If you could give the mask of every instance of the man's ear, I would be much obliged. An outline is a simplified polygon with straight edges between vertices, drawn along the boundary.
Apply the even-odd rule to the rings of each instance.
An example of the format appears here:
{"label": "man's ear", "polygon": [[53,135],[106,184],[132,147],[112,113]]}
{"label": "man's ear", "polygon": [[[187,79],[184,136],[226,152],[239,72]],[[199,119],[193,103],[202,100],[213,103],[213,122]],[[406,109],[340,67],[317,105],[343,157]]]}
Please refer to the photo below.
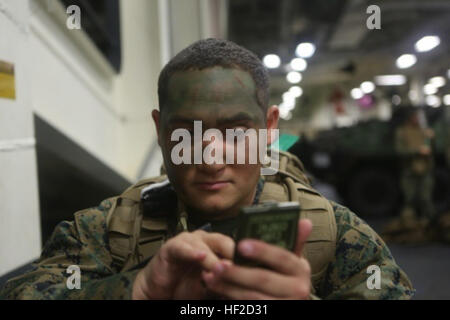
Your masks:
{"label": "man's ear", "polygon": [[266,127],[268,131],[267,138],[267,144],[269,145],[273,143],[275,138],[277,138],[273,135],[272,134],[272,130],[270,129],[278,129],[279,111],[278,106],[274,105],[269,108],[268,109],[266,115]]}
{"label": "man's ear", "polygon": [[159,135],[160,129],[160,112],[157,110],[155,108],[152,112],[152,117],[155,124],[158,141],[158,144],[161,145],[160,140],[160,133]]}

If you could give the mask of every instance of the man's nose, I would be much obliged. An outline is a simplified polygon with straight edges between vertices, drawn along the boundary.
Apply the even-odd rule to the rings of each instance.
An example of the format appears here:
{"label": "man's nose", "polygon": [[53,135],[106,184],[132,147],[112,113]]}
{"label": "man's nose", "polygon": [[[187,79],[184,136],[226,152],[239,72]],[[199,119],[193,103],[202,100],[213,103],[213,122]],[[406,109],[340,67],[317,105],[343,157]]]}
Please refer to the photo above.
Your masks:
{"label": "man's nose", "polygon": [[198,170],[206,174],[210,175],[214,175],[218,174],[224,170],[226,165],[227,164],[219,164],[215,163],[211,164],[208,164],[204,162],[202,164],[198,165],[197,166]]}
{"label": "man's nose", "polygon": [[224,169],[226,165],[225,160],[225,145],[223,140],[218,139],[214,139],[211,141],[203,141],[202,146],[202,164],[197,165],[199,170],[208,174],[216,174],[220,172]]}

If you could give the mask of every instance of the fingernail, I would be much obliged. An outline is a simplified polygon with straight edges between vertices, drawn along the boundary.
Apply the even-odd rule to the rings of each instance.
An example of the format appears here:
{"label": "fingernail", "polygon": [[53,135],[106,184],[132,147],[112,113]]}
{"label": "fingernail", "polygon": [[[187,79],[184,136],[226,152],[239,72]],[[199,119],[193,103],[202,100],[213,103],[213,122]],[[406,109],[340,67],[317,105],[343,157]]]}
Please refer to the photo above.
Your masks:
{"label": "fingernail", "polygon": [[197,251],[196,254],[196,258],[199,259],[204,259],[202,258],[206,257],[206,253],[202,251]]}
{"label": "fingernail", "polygon": [[204,276],[204,280],[207,282],[212,282],[214,278],[214,274],[210,273],[205,273]]}
{"label": "fingernail", "polygon": [[227,268],[231,266],[232,266],[232,265],[231,261],[223,261],[222,264]]}
{"label": "fingernail", "polygon": [[218,274],[222,273],[224,270],[224,265],[222,263],[218,262],[215,266],[214,268],[214,272]]}
{"label": "fingernail", "polygon": [[247,242],[243,242],[240,246],[241,253],[243,253],[245,255],[251,255],[253,252],[253,245],[251,243]]}
{"label": "fingernail", "polygon": [[208,273],[210,274],[205,274],[203,279],[206,286],[211,286],[213,285],[215,281],[215,277],[213,273]]}

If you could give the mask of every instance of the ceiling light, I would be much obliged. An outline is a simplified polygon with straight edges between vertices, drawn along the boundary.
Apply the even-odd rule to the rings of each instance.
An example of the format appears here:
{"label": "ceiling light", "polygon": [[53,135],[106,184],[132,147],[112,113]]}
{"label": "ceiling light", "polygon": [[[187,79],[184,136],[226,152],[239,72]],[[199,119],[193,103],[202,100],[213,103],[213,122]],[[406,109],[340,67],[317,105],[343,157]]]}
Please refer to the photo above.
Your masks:
{"label": "ceiling light", "polygon": [[444,95],[443,100],[443,101],[446,106],[450,106],[450,94],[446,94],[448,95]]}
{"label": "ceiling light", "polygon": [[301,58],[295,58],[291,61],[290,65],[293,70],[298,71],[304,71],[307,67],[307,63],[305,59]]}
{"label": "ceiling light", "polygon": [[426,103],[428,106],[435,107],[435,108],[440,106],[441,104],[441,100],[438,96],[434,95],[430,95],[426,97]]}
{"label": "ceiling light", "polygon": [[440,38],[437,36],[425,36],[416,42],[415,47],[416,51],[419,52],[426,52],[431,50],[436,47],[440,44]]}
{"label": "ceiling light", "polygon": [[423,90],[426,95],[435,95],[433,94],[437,93],[438,89],[432,84],[427,84],[424,86],[424,90]]}
{"label": "ceiling light", "polygon": [[291,72],[289,72],[286,77],[287,81],[294,84],[298,83],[302,80],[302,76],[299,72],[293,71]]}
{"label": "ceiling light", "polygon": [[375,83],[380,86],[395,86],[404,85],[406,82],[406,77],[403,75],[383,75],[379,76],[375,76]]}
{"label": "ceiling light", "polygon": [[364,93],[363,92],[360,88],[355,88],[351,90],[351,95],[353,99],[357,100],[363,97]]}
{"label": "ceiling light", "polygon": [[286,120],[286,121],[291,119],[292,118],[292,114],[291,110],[286,109],[281,105],[280,104],[279,114],[281,119]]}
{"label": "ceiling light", "polygon": [[277,55],[273,54],[268,54],[263,58],[263,62],[266,67],[272,69],[277,68],[280,66],[281,62],[280,58]]}
{"label": "ceiling light", "polygon": [[283,94],[282,96],[283,102],[287,102],[289,103],[294,102],[295,104],[295,98],[296,98],[293,93],[292,93],[288,91],[284,93]]}
{"label": "ceiling light", "polygon": [[373,92],[375,89],[375,84],[373,82],[369,81],[366,81],[362,83],[360,87],[363,92],[367,94]]}
{"label": "ceiling light", "polygon": [[293,94],[296,98],[300,97],[303,93],[303,91],[301,87],[297,86],[292,86],[289,90],[289,92]]}
{"label": "ceiling light", "polygon": [[280,117],[284,118],[287,114],[291,112],[295,107],[295,102],[293,103],[283,102],[281,103],[280,103],[278,107],[279,107]]}
{"label": "ceiling light", "polygon": [[296,50],[296,54],[298,57],[305,58],[309,58],[314,55],[316,49],[314,44],[310,43],[301,43],[297,46]]}
{"label": "ceiling light", "polygon": [[283,101],[279,106],[280,110],[285,110],[286,112],[294,109],[296,104],[296,98],[293,93],[292,93],[288,91],[284,93],[283,93],[282,97]]}
{"label": "ceiling light", "polygon": [[415,55],[411,54],[403,54],[396,60],[396,64],[398,68],[403,69],[405,69],[413,66],[417,61],[417,59]]}
{"label": "ceiling light", "polygon": [[431,84],[438,88],[443,87],[445,85],[446,81],[444,77],[440,76],[437,76],[430,79],[429,80],[429,84]]}

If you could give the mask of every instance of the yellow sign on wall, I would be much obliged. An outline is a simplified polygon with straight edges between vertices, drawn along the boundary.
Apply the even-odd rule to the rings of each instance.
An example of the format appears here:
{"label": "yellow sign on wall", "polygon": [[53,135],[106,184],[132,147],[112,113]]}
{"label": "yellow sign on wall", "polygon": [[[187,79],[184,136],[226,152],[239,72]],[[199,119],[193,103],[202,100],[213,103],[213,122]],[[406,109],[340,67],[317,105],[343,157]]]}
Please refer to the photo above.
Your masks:
{"label": "yellow sign on wall", "polygon": [[0,98],[14,99],[16,98],[15,85],[15,79],[14,64],[3,61],[0,60]]}

